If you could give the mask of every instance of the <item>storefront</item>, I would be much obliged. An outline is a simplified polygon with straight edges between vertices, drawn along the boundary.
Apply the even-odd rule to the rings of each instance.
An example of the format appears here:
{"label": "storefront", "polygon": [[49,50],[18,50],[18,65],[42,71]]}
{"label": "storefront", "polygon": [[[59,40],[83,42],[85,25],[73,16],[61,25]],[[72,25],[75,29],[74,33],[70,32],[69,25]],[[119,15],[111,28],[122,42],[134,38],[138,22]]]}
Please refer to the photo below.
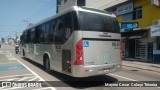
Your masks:
{"label": "storefront", "polygon": [[151,25],[151,30],[150,34],[151,32],[151,37],[155,37],[156,38],[156,42],[155,47],[157,47],[153,49],[153,62],[158,63],[156,62],[160,63],[160,25],[154,25],[152,27]]}
{"label": "storefront", "polygon": [[147,36],[148,30],[134,30],[136,31],[132,30],[134,31],[122,32],[121,34],[122,38],[123,50],[123,57],[126,58],[132,58],[136,59],[147,60]]}

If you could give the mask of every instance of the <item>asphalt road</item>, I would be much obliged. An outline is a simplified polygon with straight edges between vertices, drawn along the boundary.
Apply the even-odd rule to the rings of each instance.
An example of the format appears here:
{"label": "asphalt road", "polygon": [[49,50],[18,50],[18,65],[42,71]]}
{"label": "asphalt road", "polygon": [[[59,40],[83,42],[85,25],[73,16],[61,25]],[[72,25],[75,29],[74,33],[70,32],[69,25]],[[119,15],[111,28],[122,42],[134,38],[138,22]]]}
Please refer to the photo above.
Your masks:
{"label": "asphalt road", "polygon": [[[1,49],[0,47],[0,81],[6,82],[15,81],[21,82],[22,81],[26,82],[33,81],[39,83],[37,82],[44,81],[48,81],[41,84],[48,87],[32,87],[28,88],[28,87],[23,88],[15,87],[3,87],[7,84],[1,84],[0,90],[77,90],[81,89],[86,90],[159,90],[160,88],[158,87],[139,87],[141,86],[133,87],[107,87],[107,85],[117,85],[117,81],[119,86],[121,82],[122,83],[125,85],[126,85],[133,82],[134,86],[139,85],[145,85],[143,84],[147,82],[145,81],[160,81],[160,73],[156,73],[156,72],[142,70],[129,67],[123,67],[121,71],[106,75],[98,76],[83,78],[75,78],[53,71],[49,74],[44,71],[42,66],[30,60],[22,58],[20,55],[21,54],[15,54],[14,49],[14,47],[10,45],[3,45]],[[85,85],[85,87],[80,87],[83,85]],[[77,82],[77,81],[81,81],[82,82]],[[105,85],[106,83],[106,87]]]}

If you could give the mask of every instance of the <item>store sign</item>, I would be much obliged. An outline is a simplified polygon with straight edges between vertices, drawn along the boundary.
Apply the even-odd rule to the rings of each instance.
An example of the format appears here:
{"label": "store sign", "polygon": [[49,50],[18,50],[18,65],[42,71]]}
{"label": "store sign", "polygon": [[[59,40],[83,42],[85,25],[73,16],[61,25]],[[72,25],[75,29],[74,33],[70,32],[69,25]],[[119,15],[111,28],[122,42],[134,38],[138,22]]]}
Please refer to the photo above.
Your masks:
{"label": "store sign", "polygon": [[160,54],[160,50],[153,50],[153,54]]}
{"label": "store sign", "polygon": [[156,6],[160,6],[160,0],[151,0],[151,4]]}
{"label": "store sign", "polygon": [[151,37],[158,36],[160,36],[160,25],[156,25],[158,26],[151,26]]}
{"label": "store sign", "polygon": [[134,11],[133,10],[133,3],[132,2],[127,4],[126,4],[117,8],[116,15],[120,15]]}
{"label": "store sign", "polygon": [[138,22],[123,22],[119,23],[119,25],[122,33],[123,32],[130,30],[133,30],[134,28],[138,28]]}

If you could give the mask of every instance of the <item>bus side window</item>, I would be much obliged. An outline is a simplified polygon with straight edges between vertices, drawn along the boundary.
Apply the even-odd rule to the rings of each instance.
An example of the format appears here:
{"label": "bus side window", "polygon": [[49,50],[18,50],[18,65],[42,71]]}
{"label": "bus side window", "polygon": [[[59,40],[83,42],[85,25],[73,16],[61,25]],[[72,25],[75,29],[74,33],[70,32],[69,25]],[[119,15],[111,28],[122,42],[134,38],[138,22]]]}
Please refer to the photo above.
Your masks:
{"label": "bus side window", "polygon": [[56,24],[56,28],[54,32],[55,42],[56,43],[63,43],[63,37],[64,27],[65,29],[64,24],[64,18],[62,16],[62,18],[58,20]]}
{"label": "bus side window", "polygon": [[63,44],[70,36],[73,30],[73,20],[72,15],[73,14],[70,13],[66,14],[59,18],[59,19],[56,24],[56,28],[54,33],[55,37],[55,42],[62,43]]}
{"label": "bus side window", "polygon": [[40,43],[45,43],[45,29],[46,25],[44,23],[42,26],[41,24],[40,35]]}
{"label": "bus side window", "polygon": [[35,43],[39,43],[40,33],[40,26],[37,26],[35,29]]}
{"label": "bus side window", "polygon": [[73,21],[71,14],[72,13],[69,13],[65,15],[65,28],[64,35],[65,35],[64,39],[66,40],[70,37],[73,27],[72,21],[73,23],[72,19]]}
{"label": "bus side window", "polygon": [[49,41],[50,28],[50,23],[51,25],[50,21],[46,23],[45,34],[45,43],[49,43],[50,39]]}
{"label": "bus side window", "polygon": [[30,33],[31,30],[27,30],[27,36],[26,34],[27,38],[26,43],[30,43],[31,39],[30,41],[31,38]]}
{"label": "bus side window", "polygon": [[22,41],[23,43],[27,43],[27,31],[24,31]]}
{"label": "bus side window", "polygon": [[57,21],[53,20],[51,22],[51,27],[49,37],[49,42],[52,43],[55,41],[54,33],[55,29],[55,25],[56,23],[55,22]]}
{"label": "bus side window", "polygon": [[33,28],[32,30],[31,28],[30,35],[30,43],[35,43],[35,28]]}

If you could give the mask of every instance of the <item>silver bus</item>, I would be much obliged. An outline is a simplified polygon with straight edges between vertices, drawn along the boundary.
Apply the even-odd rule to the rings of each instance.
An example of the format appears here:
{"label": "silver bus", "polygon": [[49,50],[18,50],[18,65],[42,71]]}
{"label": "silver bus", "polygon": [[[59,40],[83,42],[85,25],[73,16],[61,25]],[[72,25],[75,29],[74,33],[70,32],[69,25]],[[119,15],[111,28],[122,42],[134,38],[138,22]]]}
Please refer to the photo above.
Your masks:
{"label": "silver bus", "polygon": [[120,32],[119,25],[115,16],[115,15],[109,13],[103,10],[93,9],[93,8],[73,6],[73,7],[67,9],[59,13],[40,22],[34,25],[29,27],[23,31],[21,38],[21,52],[23,56],[32,60],[44,66],[45,71],[49,73],[52,70],[75,77],[86,77],[106,74],[121,70],[121,66],[122,62],[120,56],[121,46],[120,41]]}

